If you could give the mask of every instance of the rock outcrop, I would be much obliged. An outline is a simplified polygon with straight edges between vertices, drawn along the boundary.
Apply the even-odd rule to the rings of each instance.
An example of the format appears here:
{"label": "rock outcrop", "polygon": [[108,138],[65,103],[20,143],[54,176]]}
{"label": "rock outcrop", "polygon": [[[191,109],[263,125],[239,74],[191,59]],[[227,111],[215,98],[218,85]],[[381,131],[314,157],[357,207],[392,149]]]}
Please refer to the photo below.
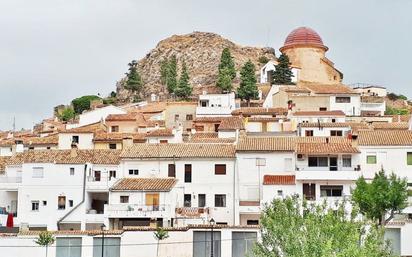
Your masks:
{"label": "rock outcrop", "polygon": [[[190,82],[193,86],[195,95],[202,93],[203,91],[212,92],[217,92],[215,85],[217,77],[218,67],[222,50],[228,46],[234,59],[238,75],[234,81],[235,87],[239,82],[239,71],[241,66],[249,59],[253,61],[258,69],[263,64],[259,63],[259,58],[264,57],[270,60],[276,59],[274,49],[266,47],[247,47],[238,45],[214,33],[196,32],[184,35],[174,35],[159,42],[156,47],[152,50],[143,58],[138,61],[138,68],[144,82],[144,94],[140,97],[147,97],[152,94],[156,94],[161,98],[167,98],[168,94],[165,85],[162,85],[160,79],[160,65],[161,61],[174,55],[176,56],[179,63],[179,68],[182,61],[186,62],[189,72],[190,78]],[[124,102],[131,101],[134,97],[130,91],[124,88],[124,78],[117,83],[117,97],[119,101]]]}

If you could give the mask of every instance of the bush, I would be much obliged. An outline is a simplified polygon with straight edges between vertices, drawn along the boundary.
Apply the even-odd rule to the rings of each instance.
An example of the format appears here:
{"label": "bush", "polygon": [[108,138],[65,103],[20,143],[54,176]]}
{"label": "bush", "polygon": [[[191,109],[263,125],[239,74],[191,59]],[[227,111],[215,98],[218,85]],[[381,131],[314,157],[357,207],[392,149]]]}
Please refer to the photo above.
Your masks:
{"label": "bush", "polygon": [[74,118],[75,116],[75,112],[72,107],[68,107],[64,109],[61,113],[59,117],[62,121],[66,121],[66,122]]}
{"label": "bush", "polygon": [[101,99],[101,98],[95,95],[86,95],[72,100],[72,102],[73,108],[76,114],[81,114],[83,111],[91,109],[90,108],[90,104],[92,100],[94,100]]}
{"label": "bush", "polygon": [[410,113],[411,112],[407,109],[401,108],[393,108],[389,106],[386,107],[385,115],[405,115]]}
{"label": "bush", "polygon": [[258,60],[258,62],[262,64],[267,64],[265,63],[269,62],[269,58],[268,58],[265,56],[260,56]]}

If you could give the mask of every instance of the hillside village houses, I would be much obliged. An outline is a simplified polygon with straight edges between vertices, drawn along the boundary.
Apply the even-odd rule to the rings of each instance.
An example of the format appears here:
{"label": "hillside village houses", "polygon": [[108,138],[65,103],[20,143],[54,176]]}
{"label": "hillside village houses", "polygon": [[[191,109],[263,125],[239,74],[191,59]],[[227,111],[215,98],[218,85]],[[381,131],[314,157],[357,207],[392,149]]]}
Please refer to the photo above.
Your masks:
{"label": "hillside village houses", "polygon": [[[197,102],[164,102],[152,101],[115,107],[110,105],[93,109],[82,114],[77,123],[65,124],[53,119],[45,120],[30,133],[2,133],[0,141],[0,245],[16,245],[16,239],[33,246],[33,238],[42,230],[55,231],[57,247],[50,256],[96,256],[101,250],[101,226],[105,225],[111,256],[131,256],[138,251],[148,256],[155,256],[153,232],[157,226],[165,227],[170,236],[161,247],[160,256],[170,256],[170,250],[177,256],[206,256],[210,254],[210,228],[214,228],[214,256],[245,256],[259,236],[259,219],[265,204],[275,198],[297,194],[310,201],[321,203],[325,201],[332,206],[338,201],[349,198],[355,182],[361,175],[370,180],[380,168],[406,178],[412,188],[412,131],[408,123],[398,117],[384,116],[386,89],[375,86],[353,88],[342,83],[343,75],[325,55],[328,48],[314,30],[304,27],[291,31],[280,50],[290,57],[295,85],[271,85],[271,72],[275,68],[276,60],[271,60],[260,69],[260,82],[270,85],[260,93],[261,106],[243,107],[233,93],[225,94],[200,94]],[[412,256],[412,246],[407,242],[412,235],[412,208],[408,207],[387,225],[387,235],[393,242],[394,251],[403,256]],[[10,255],[34,253],[41,249],[5,249]],[[5,227],[9,213],[13,216],[14,229]],[[177,248],[172,248],[174,242],[186,242]]]}

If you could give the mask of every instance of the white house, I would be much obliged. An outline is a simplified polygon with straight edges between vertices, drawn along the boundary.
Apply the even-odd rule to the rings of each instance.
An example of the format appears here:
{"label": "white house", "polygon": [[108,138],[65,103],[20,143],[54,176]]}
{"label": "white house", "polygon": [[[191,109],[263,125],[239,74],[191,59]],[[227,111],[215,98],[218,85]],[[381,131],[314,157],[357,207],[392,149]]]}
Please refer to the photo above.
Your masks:
{"label": "white house", "polygon": [[387,95],[387,90],[385,87],[374,85],[361,85],[359,84],[353,88],[355,91],[361,94],[361,96],[371,96],[386,97]]}
{"label": "white house", "polygon": [[124,110],[118,107],[112,105],[108,105],[103,107],[94,109],[89,111],[87,111],[79,115],[79,123],[75,126],[78,127],[84,126],[96,123],[102,121],[104,121],[108,115],[113,114],[124,114],[128,113]]}
{"label": "white house", "polygon": [[237,108],[235,100],[235,93],[232,92],[227,94],[203,94],[199,95],[198,106],[196,109],[196,117],[207,117],[226,116],[230,116],[232,111]]}
{"label": "white house", "polygon": [[[276,69],[275,65],[277,65],[277,62],[272,60],[271,60],[263,66],[260,70],[260,83],[271,83],[272,81],[272,74]],[[292,67],[292,74],[293,72],[292,82],[297,82],[299,78],[299,75],[300,69],[295,67]]]}

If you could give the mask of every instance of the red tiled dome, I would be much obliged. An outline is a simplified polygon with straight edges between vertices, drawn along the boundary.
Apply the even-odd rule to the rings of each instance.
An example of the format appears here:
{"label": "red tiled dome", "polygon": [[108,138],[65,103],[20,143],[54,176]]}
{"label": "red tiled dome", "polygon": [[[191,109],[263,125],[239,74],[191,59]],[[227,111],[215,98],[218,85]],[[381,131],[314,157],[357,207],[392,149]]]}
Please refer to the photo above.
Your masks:
{"label": "red tiled dome", "polygon": [[325,47],[322,40],[318,33],[312,29],[307,27],[299,27],[291,32],[287,37],[284,43],[284,47],[294,46],[299,45],[306,45],[315,46],[323,48],[327,50],[327,49],[326,45]]}

